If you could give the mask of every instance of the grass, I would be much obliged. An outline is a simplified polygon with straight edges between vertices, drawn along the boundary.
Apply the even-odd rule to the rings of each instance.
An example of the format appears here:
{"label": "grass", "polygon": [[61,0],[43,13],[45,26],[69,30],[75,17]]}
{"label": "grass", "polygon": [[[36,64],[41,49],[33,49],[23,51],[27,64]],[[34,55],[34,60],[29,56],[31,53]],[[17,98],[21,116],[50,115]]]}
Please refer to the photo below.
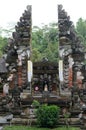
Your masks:
{"label": "grass", "polygon": [[[49,130],[51,129],[49,128],[39,128],[35,127],[23,126],[6,126],[5,125],[4,130]],[[54,128],[50,130],[79,130],[81,129],[74,127],[76,128],[72,127],[67,128],[65,127],[61,127],[57,128]]]}

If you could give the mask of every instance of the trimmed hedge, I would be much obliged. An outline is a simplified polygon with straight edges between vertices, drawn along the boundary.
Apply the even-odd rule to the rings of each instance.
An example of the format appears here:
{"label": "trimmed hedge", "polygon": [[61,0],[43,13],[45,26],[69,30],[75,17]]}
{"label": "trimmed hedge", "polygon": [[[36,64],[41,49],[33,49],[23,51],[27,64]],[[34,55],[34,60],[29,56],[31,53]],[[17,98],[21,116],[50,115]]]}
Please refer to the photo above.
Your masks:
{"label": "trimmed hedge", "polygon": [[59,118],[59,116],[60,108],[58,106],[54,105],[49,106],[47,105],[43,105],[39,107],[36,112],[37,120],[37,124],[41,127],[49,127],[47,128],[55,127]]}

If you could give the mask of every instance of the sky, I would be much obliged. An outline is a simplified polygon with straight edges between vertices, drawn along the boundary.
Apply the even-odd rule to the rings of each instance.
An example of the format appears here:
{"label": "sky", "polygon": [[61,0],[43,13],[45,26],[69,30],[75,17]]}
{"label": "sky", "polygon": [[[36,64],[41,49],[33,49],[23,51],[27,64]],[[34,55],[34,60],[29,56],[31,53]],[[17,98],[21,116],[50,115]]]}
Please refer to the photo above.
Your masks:
{"label": "sky", "polygon": [[22,14],[26,8],[28,4],[29,5],[32,5],[32,22],[33,26],[36,25],[34,26],[39,26],[43,24],[47,24],[51,22],[58,22],[58,18],[57,5],[62,3],[63,7],[70,17],[71,19],[74,23],[74,25],[81,16],[84,19],[86,19],[86,0],[0,0],[0,27],[7,28],[5,27],[9,27],[15,24],[19,21],[19,19],[22,15]]}

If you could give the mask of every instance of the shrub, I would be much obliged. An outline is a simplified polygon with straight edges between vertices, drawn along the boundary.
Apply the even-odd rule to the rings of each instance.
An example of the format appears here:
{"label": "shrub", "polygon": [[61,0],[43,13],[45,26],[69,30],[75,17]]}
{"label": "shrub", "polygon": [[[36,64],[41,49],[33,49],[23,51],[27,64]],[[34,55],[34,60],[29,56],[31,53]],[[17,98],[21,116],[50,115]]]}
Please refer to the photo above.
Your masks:
{"label": "shrub", "polygon": [[54,105],[49,106],[45,105],[43,105],[38,108],[36,113],[37,117],[37,124],[42,127],[55,127],[57,123],[59,117],[59,113],[60,109],[58,106]]}

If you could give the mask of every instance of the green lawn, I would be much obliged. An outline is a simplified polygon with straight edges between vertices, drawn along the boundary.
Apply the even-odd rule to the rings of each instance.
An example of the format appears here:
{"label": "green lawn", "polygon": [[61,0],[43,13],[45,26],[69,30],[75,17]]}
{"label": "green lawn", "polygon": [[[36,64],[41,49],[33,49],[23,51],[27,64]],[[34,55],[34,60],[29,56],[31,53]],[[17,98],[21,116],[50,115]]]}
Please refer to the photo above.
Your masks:
{"label": "green lawn", "polygon": [[[49,128],[39,128],[26,126],[6,126],[5,125],[4,130],[49,130],[51,129]],[[73,128],[75,127],[69,128],[68,129],[64,127],[60,127],[58,128],[54,128],[50,130],[80,130],[79,128]]]}

